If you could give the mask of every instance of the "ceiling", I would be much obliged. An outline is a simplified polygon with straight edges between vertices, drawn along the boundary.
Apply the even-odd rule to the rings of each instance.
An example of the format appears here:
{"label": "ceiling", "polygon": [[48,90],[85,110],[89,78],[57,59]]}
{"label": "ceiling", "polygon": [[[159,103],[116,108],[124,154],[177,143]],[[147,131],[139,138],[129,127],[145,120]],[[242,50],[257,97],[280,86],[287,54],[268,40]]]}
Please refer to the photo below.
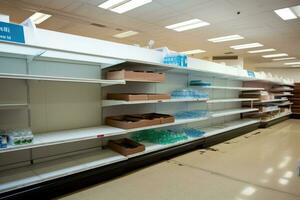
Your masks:
{"label": "ceiling", "polygon": [[[184,51],[194,49],[202,49],[208,52],[196,55],[193,57],[204,58],[219,55],[224,55],[225,52],[234,52],[234,55],[238,55],[243,56],[246,66],[251,67],[278,67],[283,66],[283,62],[274,62],[270,59],[262,58],[260,54],[250,54],[245,50],[235,50],[228,48],[233,45],[257,42],[264,44],[264,48],[276,48],[278,53],[287,53],[293,57],[298,57],[296,61],[300,61],[300,19],[284,21],[275,14],[272,10],[299,5],[300,5],[300,0],[183,0],[153,0],[153,2],[140,7],[123,14],[119,14],[96,7],[106,0],[0,0],[0,13],[6,14],[10,16],[12,22],[20,23],[37,11],[54,15],[37,27],[51,30],[96,38],[128,44],[138,44],[145,47],[149,40],[155,40],[155,47],[159,47],[166,46],[175,51]],[[165,26],[191,19],[195,17],[208,22],[212,25],[192,30],[181,32],[177,32],[164,28]],[[218,43],[211,43],[206,40],[210,38],[223,36],[237,34],[245,37],[245,39],[228,42]],[[113,38],[112,35],[129,30],[139,31],[138,35],[122,39]],[[93,23],[99,26],[91,25]],[[239,10],[240,14],[236,14]]]}

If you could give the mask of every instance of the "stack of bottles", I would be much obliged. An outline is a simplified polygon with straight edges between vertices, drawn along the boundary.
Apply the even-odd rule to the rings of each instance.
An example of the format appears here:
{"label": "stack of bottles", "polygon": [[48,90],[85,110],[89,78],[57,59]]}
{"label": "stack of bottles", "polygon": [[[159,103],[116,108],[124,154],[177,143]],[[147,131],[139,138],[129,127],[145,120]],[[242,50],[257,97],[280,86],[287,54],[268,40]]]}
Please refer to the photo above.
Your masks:
{"label": "stack of bottles", "polygon": [[208,98],[208,94],[200,92],[200,91],[188,88],[184,89],[178,89],[174,90],[171,94],[172,98],[178,99],[179,98]]}
{"label": "stack of bottles", "polygon": [[186,119],[201,118],[208,117],[209,115],[209,114],[208,110],[193,110],[191,111],[180,111],[175,113],[174,115],[176,119]]}
{"label": "stack of bottles", "polygon": [[201,130],[193,128],[174,128],[176,129],[168,130],[146,130],[138,132],[132,135],[131,139],[132,139],[137,142],[146,142],[156,144],[170,144],[186,140],[189,138],[195,138],[203,136],[205,132]]}
{"label": "stack of bottles", "polygon": [[211,86],[211,83],[202,81],[203,80],[191,80],[190,82],[190,86]]}
{"label": "stack of bottles", "polygon": [[187,67],[187,61],[188,59],[186,55],[182,54],[169,54],[164,57],[163,62],[165,64],[176,65],[182,67]]}
{"label": "stack of bottles", "polygon": [[136,141],[137,142],[147,142],[155,144],[170,144],[185,140],[189,139],[188,138],[185,133],[179,132],[175,133],[171,131],[167,130],[146,130],[138,132],[134,134],[133,133],[132,139]]}
{"label": "stack of bottles", "polygon": [[18,145],[22,145],[29,144],[33,143],[34,135],[33,137],[32,131],[28,129],[23,129],[25,130],[0,130],[0,148],[7,148],[8,145],[14,146]]}

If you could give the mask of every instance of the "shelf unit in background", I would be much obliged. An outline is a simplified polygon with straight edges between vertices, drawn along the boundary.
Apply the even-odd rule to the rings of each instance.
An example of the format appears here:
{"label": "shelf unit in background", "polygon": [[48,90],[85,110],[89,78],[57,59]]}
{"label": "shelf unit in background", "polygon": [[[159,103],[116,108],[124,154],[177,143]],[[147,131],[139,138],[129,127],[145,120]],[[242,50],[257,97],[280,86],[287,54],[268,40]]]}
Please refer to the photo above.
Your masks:
{"label": "shelf unit in background", "polygon": [[292,108],[292,112],[295,117],[299,118],[300,114],[300,83],[295,83],[294,91],[293,92],[294,96],[291,98],[292,104],[293,102]]}

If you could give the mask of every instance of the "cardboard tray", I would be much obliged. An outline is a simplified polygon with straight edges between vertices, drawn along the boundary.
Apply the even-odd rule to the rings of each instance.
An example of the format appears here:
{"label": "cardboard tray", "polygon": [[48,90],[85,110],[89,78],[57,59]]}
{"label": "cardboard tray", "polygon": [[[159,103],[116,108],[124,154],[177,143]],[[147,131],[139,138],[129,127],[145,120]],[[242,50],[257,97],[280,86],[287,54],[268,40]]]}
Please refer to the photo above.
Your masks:
{"label": "cardboard tray", "polygon": [[107,72],[107,76],[106,78],[110,80],[124,80],[131,81],[150,82],[163,82],[165,79],[165,74],[163,73],[157,73],[150,71],[128,71],[124,69],[120,70],[111,71]]}
{"label": "cardboard tray", "polygon": [[125,156],[131,155],[137,153],[145,151],[145,147],[144,145],[134,141],[127,138],[123,138],[123,139],[114,140],[110,140],[108,143],[108,147],[114,151],[115,151]]}

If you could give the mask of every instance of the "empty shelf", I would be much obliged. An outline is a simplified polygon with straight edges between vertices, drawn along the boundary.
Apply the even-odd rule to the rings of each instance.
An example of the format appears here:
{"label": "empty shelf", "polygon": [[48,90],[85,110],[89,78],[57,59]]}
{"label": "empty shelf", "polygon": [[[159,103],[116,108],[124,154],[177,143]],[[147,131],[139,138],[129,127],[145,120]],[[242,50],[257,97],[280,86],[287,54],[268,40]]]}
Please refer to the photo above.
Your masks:
{"label": "empty shelf", "polygon": [[253,108],[249,109],[245,108],[241,109],[230,109],[226,110],[214,111],[211,112],[211,116],[214,117],[220,117],[232,115],[236,114],[240,114],[250,112],[254,112],[259,110],[255,108]]}
{"label": "empty shelf", "polygon": [[8,110],[17,109],[21,109],[28,108],[28,104],[0,104],[0,110]]}
{"label": "empty shelf", "polygon": [[235,98],[231,99],[218,99],[208,100],[207,103],[221,103],[238,102],[253,101],[257,101],[260,99],[254,98]]}
{"label": "empty shelf", "polygon": [[231,87],[227,86],[229,87],[223,86],[199,86],[200,88],[207,89],[214,89],[227,90],[231,90],[246,91],[258,91],[265,90],[264,88],[260,88],[244,87]]}

